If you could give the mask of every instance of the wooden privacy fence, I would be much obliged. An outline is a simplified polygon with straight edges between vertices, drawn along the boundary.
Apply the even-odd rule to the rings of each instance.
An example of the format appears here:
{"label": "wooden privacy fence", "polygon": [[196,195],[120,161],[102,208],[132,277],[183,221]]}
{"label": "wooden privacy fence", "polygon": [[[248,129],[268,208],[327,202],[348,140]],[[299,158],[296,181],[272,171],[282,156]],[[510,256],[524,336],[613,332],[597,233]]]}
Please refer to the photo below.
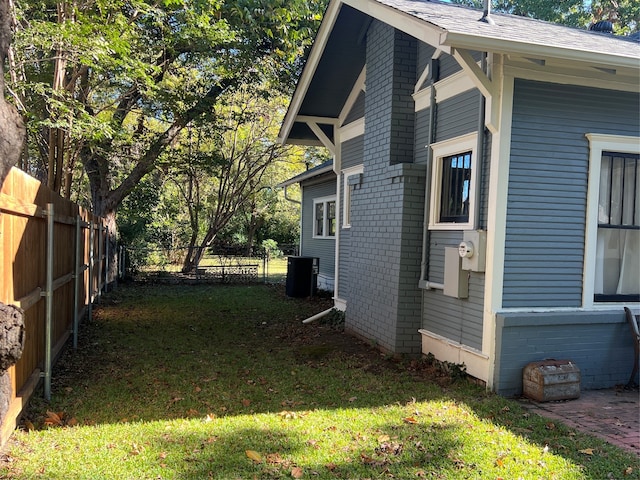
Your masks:
{"label": "wooden privacy fence", "polygon": [[21,358],[5,372],[10,379],[11,391],[1,391],[0,405],[6,406],[1,409],[0,441],[3,445],[15,428],[22,410],[42,378],[45,400],[50,400],[52,363],[71,336],[76,347],[79,320],[88,313],[90,318],[92,303],[107,284],[108,233],[103,220],[94,216],[86,210],[54,193],[39,182],[18,169],[13,168],[0,189],[0,266],[0,302],[18,307],[24,311],[24,348]]}

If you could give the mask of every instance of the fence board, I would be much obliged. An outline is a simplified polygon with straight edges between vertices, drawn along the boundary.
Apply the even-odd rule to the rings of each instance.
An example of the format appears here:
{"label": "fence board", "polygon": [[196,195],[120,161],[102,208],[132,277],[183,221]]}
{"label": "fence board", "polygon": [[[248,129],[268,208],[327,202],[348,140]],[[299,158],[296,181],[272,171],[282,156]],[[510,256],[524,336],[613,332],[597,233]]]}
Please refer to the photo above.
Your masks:
{"label": "fence board", "polygon": [[[74,312],[83,315],[90,299],[103,288],[104,280],[99,277],[104,259],[97,260],[96,252],[105,250],[106,234],[101,221],[77,205],[59,196],[25,173],[14,167],[0,188],[0,236],[2,240],[0,248],[0,302],[18,306],[25,311],[25,348],[19,361],[7,370],[11,380],[12,392],[8,401],[9,409],[0,420],[0,446],[5,443],[16,425],[17,420],[40,380],[46,353],[45,345],[47,300],[44,296],[47,274],[47,204],[53,204],[53,279],[51,330],[51,356],[55,359],[73,331]],[[80,220],[79,268],[76,272],[76,224]],[[94,264],[92,268],[88,268],[90,257],[90,231],[93,231]],[[78,275],[78,306],[74,302],[75,275]]]}

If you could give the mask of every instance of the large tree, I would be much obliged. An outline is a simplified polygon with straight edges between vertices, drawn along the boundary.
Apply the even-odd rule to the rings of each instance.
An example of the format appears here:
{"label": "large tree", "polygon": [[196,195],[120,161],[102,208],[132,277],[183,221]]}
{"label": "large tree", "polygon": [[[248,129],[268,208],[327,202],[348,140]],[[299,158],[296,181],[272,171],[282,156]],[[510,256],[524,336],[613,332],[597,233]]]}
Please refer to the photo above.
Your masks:
{"label": "large tree", "polygon": [[8,56],[13,34],[11,6],[9,0],[0,0],[0,189],[11,167],[17,163],[21,155],[26,131],[22,118],[14,106],[5,100],[5,84],[4,79],[5,63]]}
{"label": "large tree", "polygon": [[289,161],[295,154],[293,147],[279,144],[276,139],[282,116],[284,99],[280,97],[266,99],[256,95],[252,88],[246,86],[239,90],[222,96],[216,107],[216,123],[195,123],[179,139],[180,147],[176,148],[176,154],[167,159],[167,175],[174,183],[189,214],[190,234],[182,271],[189,272],[198,265],[205,251],[234,217],[246,209],[258,208],[260,195],[274,187],[273,172],[281,162]]}
{"label": "large tree", "polygon": [[254,84],[264,87],[262,95],[277,89],[288,89],[299,66],[298,60],[311,39],[320,18],[322,1],[286,0],[166,0],[158,2],[143,0],[80,0],[76,3],[28,0],[18,5],[16,45],[11,63],[13,88],[29,115],[30,165],[54,189],[70,195],[75,162],[81,163],[88,178],[92,210],[107,219],[111,232],[115,232],[115,218],[118,207],[144,176],[153,170],[162,154],[174,146],[181,131],[193,122],[215,122],[216,106],[222,95],[241,85]]}

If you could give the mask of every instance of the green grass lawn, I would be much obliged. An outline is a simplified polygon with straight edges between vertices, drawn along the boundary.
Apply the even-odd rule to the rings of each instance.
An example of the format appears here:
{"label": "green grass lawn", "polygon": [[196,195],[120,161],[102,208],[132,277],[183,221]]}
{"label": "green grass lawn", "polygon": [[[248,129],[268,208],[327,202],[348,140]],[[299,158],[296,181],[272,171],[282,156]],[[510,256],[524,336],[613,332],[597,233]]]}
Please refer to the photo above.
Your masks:
{"label": "green grass lawn", "polygon": [[285,299],[282,286],[164,286],[128,284],[105,297],[92,322],[82,325],[79,350],[65,352],[54,370],[52,400],[48,405],[35,395],[21,430],[17,431],[5,449],[0,466],[0,478],[93,479],[259,479],[293,478],[318,479],[416,478],[459,479],[575,479],[638,478],[639,459],[599,440],[524,411],[517,402],[495,396],[464,380],[454,381],[441,375],[425,362],[393,359],[321,322],[302,325],[302,319],[327,308],[328,299]]}

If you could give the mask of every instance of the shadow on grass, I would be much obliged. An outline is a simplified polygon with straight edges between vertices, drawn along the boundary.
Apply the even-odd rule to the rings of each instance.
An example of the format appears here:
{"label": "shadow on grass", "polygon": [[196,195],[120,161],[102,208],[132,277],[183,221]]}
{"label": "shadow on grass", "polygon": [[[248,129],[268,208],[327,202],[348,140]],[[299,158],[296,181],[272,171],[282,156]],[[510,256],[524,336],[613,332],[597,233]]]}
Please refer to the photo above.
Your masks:
{"label": "shadow on grass", "polygon": [[[266,428],[248,427],[216,435],[216,428],[212,426],[211,435],[180,439],[187,445],[198,445],[186,455],[184,449],[177,448],[174,439],[165,437],[159,440],[159,446],[165,453],[164,457],[169,464],[174,461],[182,478],[217,478],[222,479],[245,478],[290,478],[290,473],[296,469],[307,478],[366,478],[383,475],[393,478],[415,478],[425,471],[438,472],[446,478],[446,471],[474,470],[475,465],[466,465],[454,455],[458,444],[454,433],[445,427],[436,434],[421,432],[414,426],[412,435],[399,430],[396,425],[379,425],[379,431],[391,431],[396,439],[357,438],[357,432],[339,432],[317,440],[299,429],[290,429],[287,425]],[[330,460],[315,454],[315,449],[328,442],[335,442],[336,448]],[[349,444],[338,437],[345,435],[352,437]],[[417,438],[425,438],[424,443]]]}
{"label": "shadow on grass", "polygon": [[[93,426],[190,420],[190,424],[216,419],[193,432],[187,428],[177,433],[170,427],[148,427],[155,456],[147,460],[177,478],[221,478],[275,478],[288,475],[294,467],[317,473],[323,478],[365,478],[375,474],[391,474],[399,478],[413,478],[423,474],[483,478],[472,459],[480,450],[464,437],[472,427],[466,422],[446,424],[436,419],[418,418],[416,424],[402,420],[411,416],[412,401],[465,406],[488,425],[488,444],[501,437],[500,425],[533,445],[529,458],[538,458],[546,445],[576,464],[586,461],[576,448],[594,442],[559,426],[550,430],[544,419],[526,414],[517,403],[488,394],[483,389],[464,383],[452,385],[419,363],[398,361],[381,354],[371,346],[319,322],[303,325],[302,320],[331,306],[330,298],[286,299],[282,286],[182,286],[128,285],[105,297],[91,321],[82,326],[78,351],[66,350],[54,370],[51,405],[44,404],[40,398],[34,398],[26,417],[37,426],[43,425],[48,410],[63,412],[81,426]],[[303,423],[317,411],[341,412],[347,410],[357,412],[344,432],[333,430],[334,425],[312,425]],[[579,478],[602,478],[602,467],[591,462]],[[316,446],[327,443],[334,446],[331,460],[316,457]],[[486,455],[494,456],[488,464],[499,467],[502,461],[496,451],[502,448],[497,443]],[[627,460],[604,445],[598,447],[617,463]],[[254,463],[247,456],[245,450],[259,451],[262,462]],[[385,417],[384,411],[395,412],[393,421]],[[136,455],[136,460],[142,462],[144,455]]]}

